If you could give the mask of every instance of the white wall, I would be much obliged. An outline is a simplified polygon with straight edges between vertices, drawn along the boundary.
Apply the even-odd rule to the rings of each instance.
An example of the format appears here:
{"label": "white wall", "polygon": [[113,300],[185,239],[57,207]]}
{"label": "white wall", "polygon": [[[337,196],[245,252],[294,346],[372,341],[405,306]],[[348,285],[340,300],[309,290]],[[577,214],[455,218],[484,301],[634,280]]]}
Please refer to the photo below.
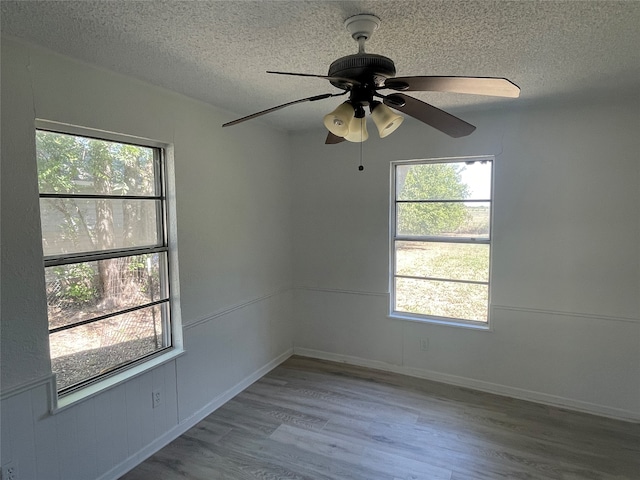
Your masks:
{"label": "white wall", "polygon": [[[152,86],[3,38],[2,43],[2,297],[1,304],[2,414],[1,463],[16,462],[21,480],[37,478],[51,480],[114,478],[291,353],[292,345],[291,241],[290,176],[289,135],[254,123],[223,130],[219,126],[233,115]],[[39,225],[34,128],[35,117],[167,142],[174,145],[180,285],[185,355],[55,415],[48,415],[47,387],[50,376],[45,295]],[[151,409],[150,392],[159,387],[164,393],[161,408]]]}
{"label": "white wall", "polygon": [[[365,171],[358,172],[359,146],[353,144],[323,145],[324,131],[296,136],[293,142],[294,196],[294,273],[297,352],[332,359],[354,362],[623,418],[640,418],[640,143],[637,131],[640,110],[636,95],[614,103],[578,103],[555,107],[521,107],[460,115],[478,127],[471,136],[457,140],[408,119],[393,135],[381,141],[374,130],[363,147]],[[491,332],[388,319],[389,210],[390,160],[477,155],[496,154]],[[428,351],[420,351],[420,338],[429,338]]]}
{"label": "white wall", "polygon": [[[357,172],[359,145],[325,146],[323,130],[290,136],[254,122],[223,131],[219,126],[233,116],[175,94],[8,39],[2,39],[2,218],[1,379],[2,385],[0,462],[15,461],[22,479],[115,478],[289,354],[294,343],[299,352],[366,364],[625,418],[640,418],[640,218],[640,173],[637,104],[597,104],[465,114],[479,129],[469,138],[454,140],[408,120],[394,135],[380,142],[373,133],[364,147],[365,172]],[[60,413],[48,415],[47,386],[50,373],[35,164],[34,123],[35,117],[148,138],[174,144],[180,279],[185,355]],[[498,153],[496,167],[492,332],[481,332],[387,319],[389,160]],[[166,393],[161,408],[151,409],[150,392],[159,387]],[[429,337],[429,351],[420,352],[418,338]]]}

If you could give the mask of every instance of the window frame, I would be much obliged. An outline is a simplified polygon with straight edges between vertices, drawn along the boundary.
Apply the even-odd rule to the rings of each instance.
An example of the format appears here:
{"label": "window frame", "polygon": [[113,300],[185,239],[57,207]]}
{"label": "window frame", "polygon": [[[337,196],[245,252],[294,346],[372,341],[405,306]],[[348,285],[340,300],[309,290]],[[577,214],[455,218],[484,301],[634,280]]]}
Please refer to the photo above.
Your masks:
{"label": "window frame", "polygon": [[[491,316],[491,292],[492,276],[494,203],[495,155],[477,155],[475,156],[430,158],[426,159],[397,160],[391,161],[390,182],[389,239],[389,318],[425,323],[467,328],[478,330],[492,331]],[[423,236],[397,235],[397,212],[399,203],[410,203],[406,201],[397,201],[397,167],[407,165],[465,163],[470,162],[487,162],[491,163],[490,190],[490,199],[455,200],[425,200],[430,203],[441,203],[468,202],[489,203],[489,232],[487,238],[467,237]],[[469,281],[441,278],[419,277],[403,275],[396,275],[396,251],[395,244],[399,241],[434,243],[456,243],[476,245],[483,244],[489,247],[489,264],[487,282]],[[487,321],[481,321],[416,313],[406,312],[395,310],[396,296],[395,282],[397,278],[416,278],[430,280],[441,280],[469,284],[480,284],[487,285]]]}
{"label": "window frame", "polygon": [[[157,305],[162,313],[162,347],[120,365],[110,367],[108,371],[94,375],[72,385],[57,389],[54,372],[50,409],[53,413],[167,362],[183,353],[179,301],[177,267],[177,250],[175,233],[169,227],[175,223],[175,205],[171,204],[169,198],[176,198],[171,175],[173,171],[173,148],[170,144],[132,136],[38,119],[35,123],[34,136],[41,131],[149,148],[153,150],[154,190],[153,195],[75,194],[41,193],[38,185],[38,198],[62,198],[108,200],[154,200],[156,213],[156,244],[148,246],[118,247],[113,249],[76,252],[53,255],[43,255],[43,276],[46,268],[140,255],[157,253],[164,254],[166,260],[159,265],[161,281],[160,287],[161,299],[134,306],[54,328],[49,328],[49,335]],[[44,217],[39,213],[41,224]]]}

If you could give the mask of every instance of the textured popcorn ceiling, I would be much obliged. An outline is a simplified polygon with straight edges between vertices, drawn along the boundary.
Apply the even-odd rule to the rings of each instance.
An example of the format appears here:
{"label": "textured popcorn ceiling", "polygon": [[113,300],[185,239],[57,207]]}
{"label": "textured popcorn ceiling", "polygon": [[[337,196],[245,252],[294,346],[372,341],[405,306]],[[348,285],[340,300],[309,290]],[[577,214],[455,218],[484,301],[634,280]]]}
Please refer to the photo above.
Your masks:
{"label": "textured popcorn ceiling", "polygon": [[[57,52],[165,87],[229,110],[229,120],[292,100],[338,90],[322,79],[273,76],[264,71],[273,70],[325,74],[333,59],[357,52],[357,46],[343,26],[344,18],[361,13],[375,13],[383,22],[367,45],[367,52],[386,55],[395,61],[398,75],[446,75],[497,76],[509,78],[522,88],[521,100],[496,100],[489,97],[424,92],[414,95],[443,109],[461,110],[510,102],[559,101],[572,97],[599,95],[636,95],[640,90],[640,2],[594,1],[163,1],[1,1],[1,33],[38,43]],[[292,131],[321,125],[322,116],[343,100],[332,99],[319,102],[299,104],[257,119]]]}

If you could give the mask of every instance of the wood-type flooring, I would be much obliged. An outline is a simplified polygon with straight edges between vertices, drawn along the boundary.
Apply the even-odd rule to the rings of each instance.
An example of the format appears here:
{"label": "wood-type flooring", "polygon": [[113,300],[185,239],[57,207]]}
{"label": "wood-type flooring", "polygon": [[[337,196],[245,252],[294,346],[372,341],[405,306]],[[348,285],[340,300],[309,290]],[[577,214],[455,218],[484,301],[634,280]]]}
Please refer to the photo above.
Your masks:
{"label": "wood-type flooring", "polygon": [[640,479],[640,424],[623,422],[396,374],[342,364],[294,356],[245,390],[187,432],[124,476],[123,480],[225,479],[234,480],[296,479],[377,480],[473,480],[522,479],[533,480],[605,480]]}

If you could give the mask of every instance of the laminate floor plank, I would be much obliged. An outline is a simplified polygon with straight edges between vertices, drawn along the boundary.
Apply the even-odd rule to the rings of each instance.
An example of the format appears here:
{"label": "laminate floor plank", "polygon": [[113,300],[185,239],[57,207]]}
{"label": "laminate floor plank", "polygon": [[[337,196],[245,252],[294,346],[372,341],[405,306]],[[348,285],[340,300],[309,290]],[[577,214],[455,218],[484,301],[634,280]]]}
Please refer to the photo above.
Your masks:
{"label": "laminate floor plank", "polygon": [[275,400],[281,405],[307,412],[312,412],[333,417],[345,417],[350,418],[354,417],[371,420],[385,419],[392,422],[415,424],[420,414],[419,410],[406,408],[402,409],[382,402],[376,403],[358,399],[354,396],[349,396],[339,393],[332,395],[322,391],[308,389],[300,389],[283,387],[279,390],[265,389],[260,386],[252,387],[251,391],[244,392],[247,398],[258,398],[266,395]]}
{"label": "laminate floor plank", "polygon": [[414,461],[429,459],[429,463],[440,468],[450,468],[454,466],[463,471],[468,468],[492,473],[493,478],[521,478],[547,480],[560,478],[560,473],[542,462],[536,466],[529,461],[504,451],[506,449],[497,450],[484,446],[479,448],[468,444],[460,438],[453,440],[442,434],[432,435],[406,428],[401,431],[395,431],[384,424],[376,423],[369,426],[359,427],[354,420],[346,425],[328,423],[324,430],[339,438],[349,438],[353,441],[368,445],[376,451],[393,454]]}
{"label": "laminate floor plank", "polygon": [[220,480],[508,480],[640,480],[640,425],[561,409],[402,375],[338,363],[294,356],[228,402],[183,435],[125,475],[122,480]]}
{"label": "laminate floor plank", "polygon": [[363,442],[354,442],[349,438],[339,438],[333,435],[322,432],[311,432],[284,425],[272,434],[271,438],[281,443],[288,444],[304,449],[310,452],[317,452],[333,459],[339,459],[353,465],[359,465],[361,469],[372,468],[384,474],[402,478],[421,478],[436,480],[449,480],[452,471],[448,468],[443,468],[432,465],[427,461],[411,459],[372,448]]}

